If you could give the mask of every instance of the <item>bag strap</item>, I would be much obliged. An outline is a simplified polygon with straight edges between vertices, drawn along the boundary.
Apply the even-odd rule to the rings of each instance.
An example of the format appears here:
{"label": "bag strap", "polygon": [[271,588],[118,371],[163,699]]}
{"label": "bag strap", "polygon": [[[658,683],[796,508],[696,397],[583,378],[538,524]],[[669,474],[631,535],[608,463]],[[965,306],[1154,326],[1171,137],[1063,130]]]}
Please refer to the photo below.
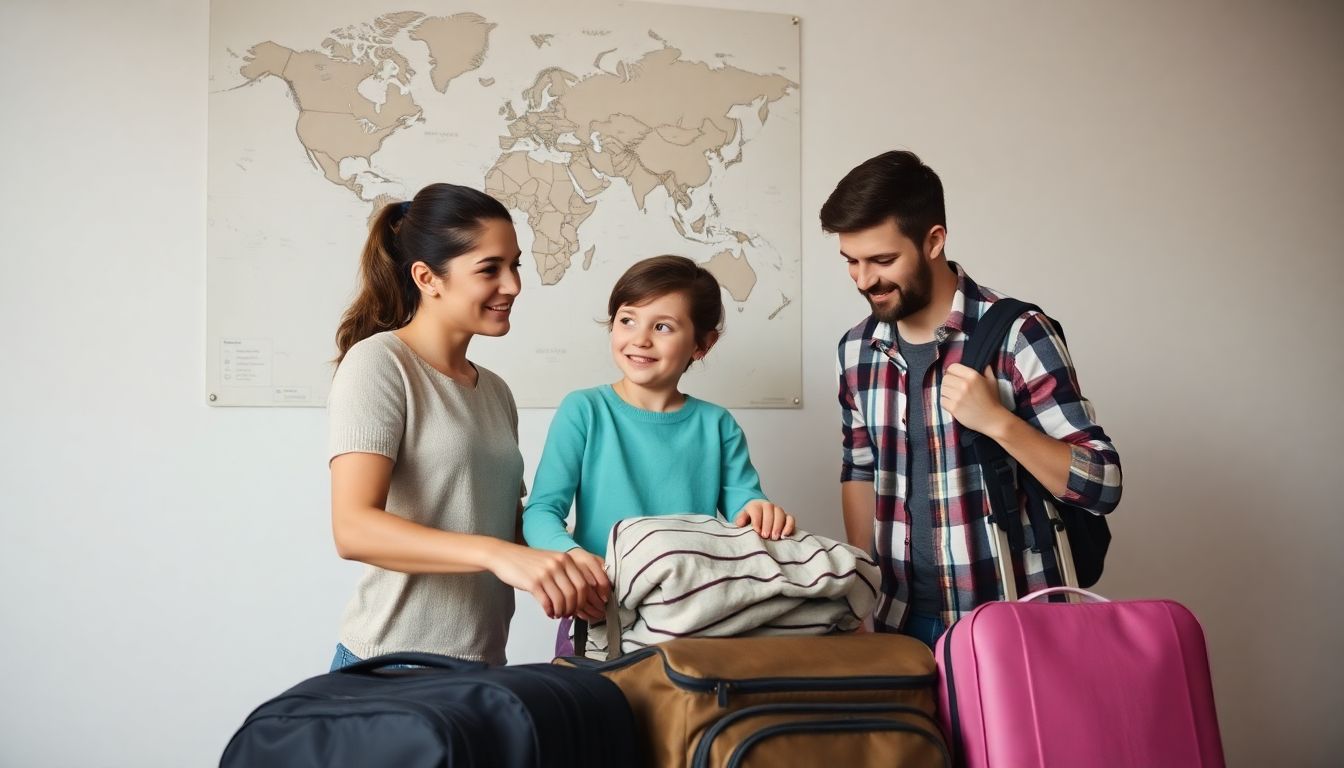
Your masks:
{"label": "bag strap", "polygon": [[[621,631],[618,608],[615,602],[615,598],[609,595],[607,603],[607,614],[606,623],[608,647],[608,661],[621,656]],[[575,618],[573,624],[574,631],[573,642],[576,656],[586,656],[587,643],[590,626],[586,620],[579,618]]]}
{"label": "bag strap", "polygon": [[[1043,505],[1031,504],[1027,512],[1032,518],[1033,541],[1027,542],[1017,491],[1016,472],[1006,452],[992,439],[976,431],[965,429],[960,440],[980,466],[991,512],[990,519],[1007,537],[999,536],[1000,574],[1006,600],[1015,599],[1017,592],[1016,577],[1012,569],[1012,553],[1031,548],[1042,553],[1048,570],[1054,562],[1053,546],[1042,547],[1040,539],[1042,532],[1053,529],[1045,516]],[[994,302],[979,319],[962,349],[961,363],[978,373],[993,365],[1014,323],[1027,311],[1041,311],[1036,305],[1013,298],[1005,297]]]}
{"label": "bag strap", "polygon": [[607,652],[608,660],[614,660],[623,656],[621,619],[619,609],[616,585],[614,581],[608,597],[606,625],[607,631]]}
{"label": "bag strap", "polygon": [[[610,562],[611,574],[611,587],[606,604],[607,659],[613,660],[622,656],[622,632],[619,608],[619,600],[617,595],[618,585],[619,558]],[[575,617],[574,622],[574,652],[576,656],[586,657],[589,625],[585,620]],[[608,554],[615,549],[615,536],[613,534]],[[613,533],[619,533],[620,522],[614,526]]]}
{"label": "bag strap", "polygon": [[606,606],[607,654],[608,661],[622,657],[622,645],[621,620],[618,594],[620,587],[619,573],[620,569],[620,557],[613,554],[619,552],[616,544],[621,528],[621,520],[614,524],[608,547],[607,558],[611,586]]}
{"label": "bag strap", "polygon": [[586,657],[586,652],[589,626],[586,620],[576,617],[573,621],[573,639],[574,655],[582,657]]}
{"label": "bag strap", "polygon": [[1015,298],[1005,297],[992,303],[987,311],[979,318],[971,335],[966,341],[962,351],[961,363],[979,372],[991,365],[1005,341],[1014,322],[1027,311],[1041,311],[1037,306]]}

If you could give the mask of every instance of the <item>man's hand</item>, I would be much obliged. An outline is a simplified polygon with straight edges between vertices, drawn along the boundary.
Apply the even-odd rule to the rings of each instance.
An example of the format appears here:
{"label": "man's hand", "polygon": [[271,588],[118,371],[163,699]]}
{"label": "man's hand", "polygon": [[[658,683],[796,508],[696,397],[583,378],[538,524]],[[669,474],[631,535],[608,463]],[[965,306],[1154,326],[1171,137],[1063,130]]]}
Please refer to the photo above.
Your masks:
{"label": "man's hand", "polygon": [[795,529],[795,519],[780,507],[770,502],[758,499],[747,503],[734,519],[733,524],[739,527],[749,525],[763,538],[777,540],[792,534]]}
{"label": "man's hand", "polygon": [[1012,413],[1002,405],[998,395],[997,381],[991,368],[986,368],[983,374],[977,373],[967,366],[958,363],[952,365],[945,371],[940,388],[940,403],[963,427],[993,437],[1003,429]]}

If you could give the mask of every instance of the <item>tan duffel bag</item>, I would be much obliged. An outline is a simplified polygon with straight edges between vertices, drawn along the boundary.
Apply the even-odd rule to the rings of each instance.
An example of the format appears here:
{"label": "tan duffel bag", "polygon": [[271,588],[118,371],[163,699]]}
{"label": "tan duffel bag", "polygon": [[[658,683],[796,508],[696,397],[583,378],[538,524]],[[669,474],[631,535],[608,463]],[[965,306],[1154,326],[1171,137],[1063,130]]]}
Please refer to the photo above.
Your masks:
{"label": "tan duffel bag", "polygon": [[947,749],[933,717],[937,682],[935,663],[930,650],[916,639],[896,635],[860,634],[810,637],[686,638],[653,645],[608,662],[568,656],[554,662],[597,670],[619,685],[634,710],[649,765],[658,768],[825,766],[829,768],[951,766]]}

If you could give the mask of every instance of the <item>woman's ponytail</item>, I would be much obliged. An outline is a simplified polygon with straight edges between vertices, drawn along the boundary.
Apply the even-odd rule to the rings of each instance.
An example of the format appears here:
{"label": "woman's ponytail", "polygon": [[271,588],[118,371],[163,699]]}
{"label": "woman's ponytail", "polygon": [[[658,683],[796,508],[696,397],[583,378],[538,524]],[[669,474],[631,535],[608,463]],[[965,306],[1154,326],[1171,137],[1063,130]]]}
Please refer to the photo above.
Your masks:
{"label": "woman's ponytail", "polygon": [[384,206],[374,217],[360,260],[360,286],[358,295],[343,315],[336,336],[339,363],[354,344],[379,332],[400,328],[409,321],[418,302],[414,301],[414,291],[408,266],[402,266],[397,257],[397,230],[410,203],[392,203]]}

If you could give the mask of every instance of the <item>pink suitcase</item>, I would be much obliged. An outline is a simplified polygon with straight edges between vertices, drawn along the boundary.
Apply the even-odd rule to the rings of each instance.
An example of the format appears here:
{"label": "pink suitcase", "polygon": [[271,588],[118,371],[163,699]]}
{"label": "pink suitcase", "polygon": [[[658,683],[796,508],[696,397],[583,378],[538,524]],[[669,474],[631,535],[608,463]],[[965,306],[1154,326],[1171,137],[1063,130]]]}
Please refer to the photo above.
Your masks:
{"label": "pink suitcase", "polygon": [[[985,603],[955,623],[940,639],[935,650],[941,676],[940,717],[959,764],[974,768],[1131,766],[1140,768],[1224,766],[1203,632],[1195,617],[1180,604],[1166,600],[1109,601],[1082,590],[1061,587],[1038,591],[1018,601]],[[1034,602],[1054,593],[1072,593],[1090,601],[1079,603]]]}

